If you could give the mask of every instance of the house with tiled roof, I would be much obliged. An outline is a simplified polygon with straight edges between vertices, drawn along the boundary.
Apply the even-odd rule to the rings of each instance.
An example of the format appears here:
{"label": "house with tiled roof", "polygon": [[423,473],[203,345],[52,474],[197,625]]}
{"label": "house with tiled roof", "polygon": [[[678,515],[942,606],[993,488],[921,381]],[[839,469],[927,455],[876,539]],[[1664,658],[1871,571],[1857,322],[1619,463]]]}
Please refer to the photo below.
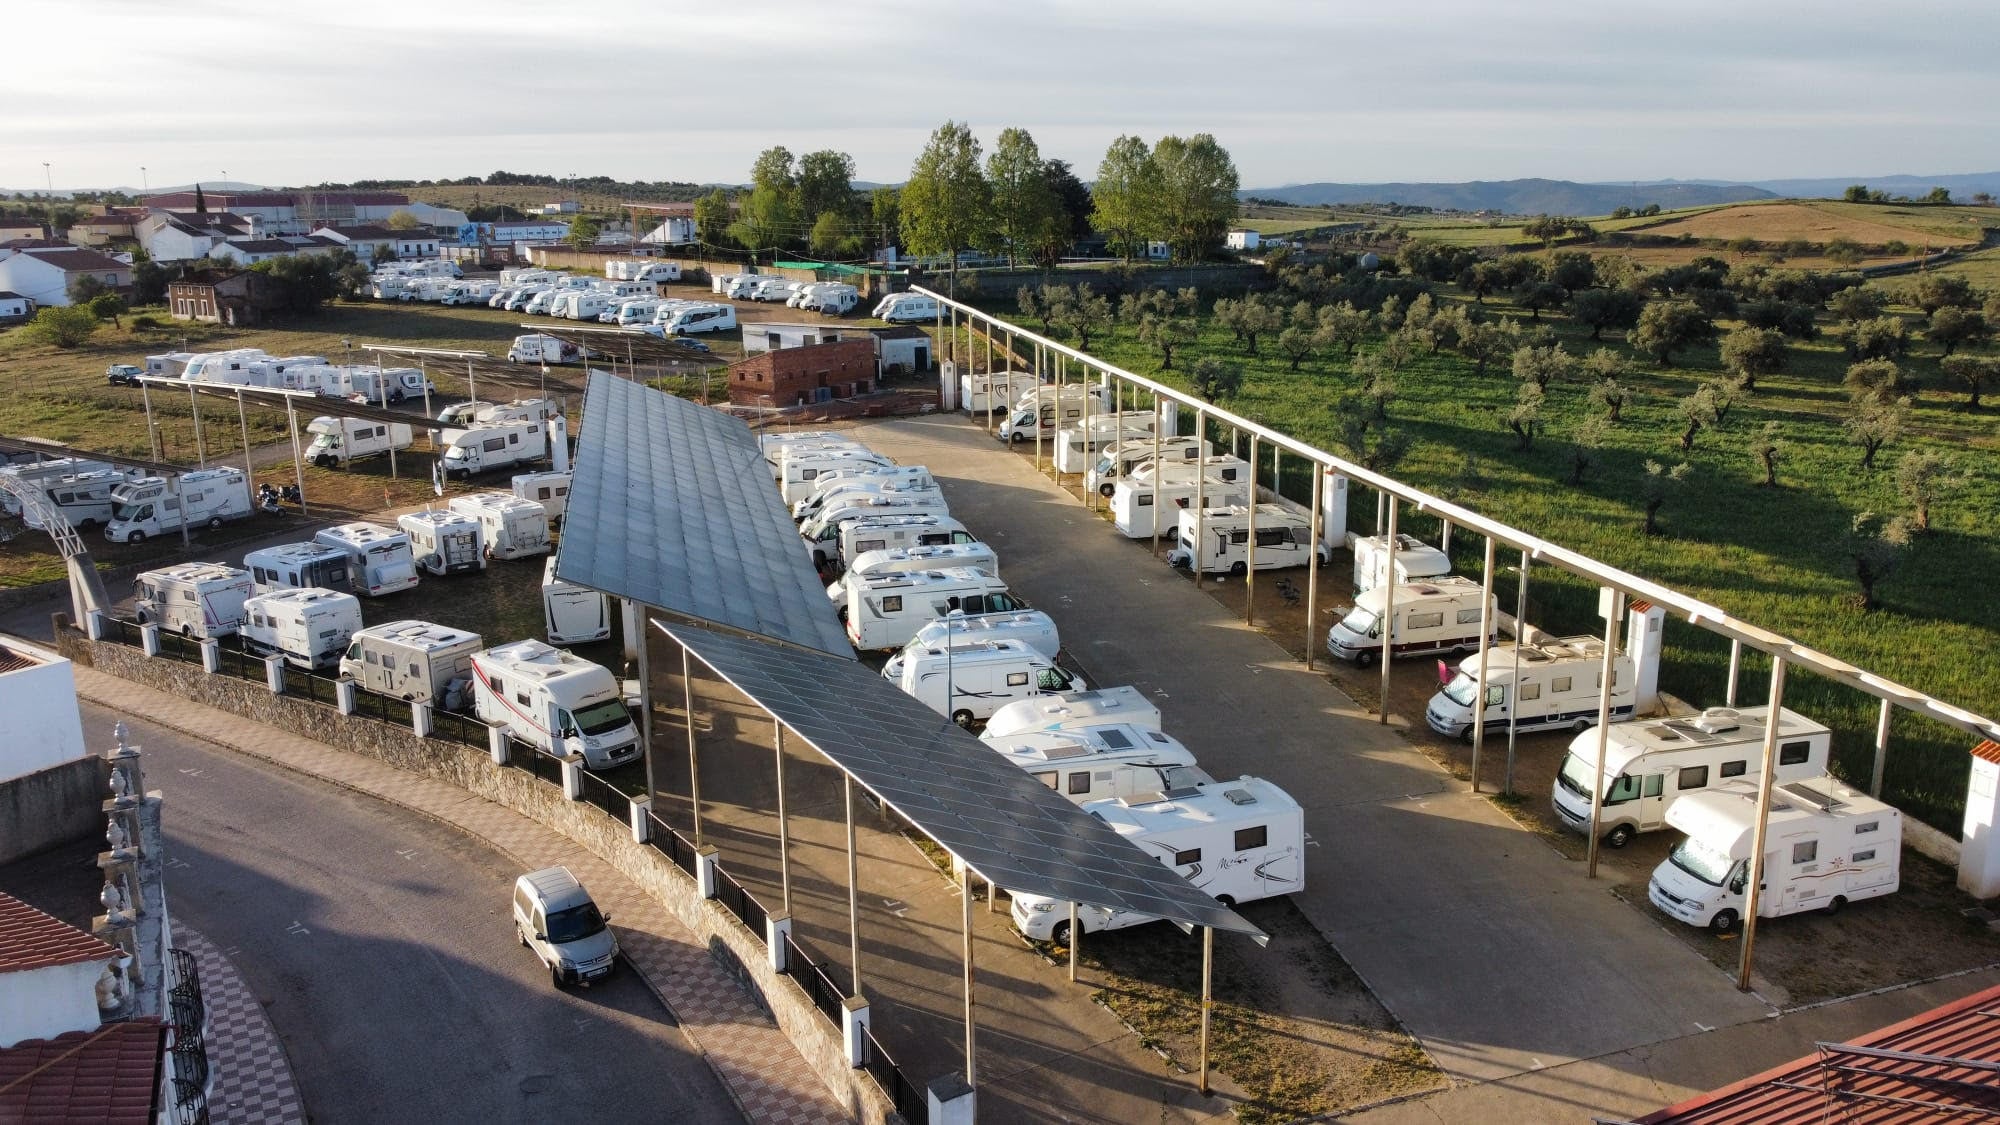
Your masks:
{"label": "house with tiled roof", "polygon": [[42,222],[18,215],[0,215],[0,242],[16,239],[41,239],[49,237],[49,230]]}
{"label": "house with tiled roof", "polygon": [[207,257],[218,243],[233,237],[261,237],[261,232],[251,218],[226,212],[203,213],[155,210],[134,225],[134,236],[152,259],[161,262],[191,261]]}
{"label": "house with tiled roof", "polygon": [[132,283],[131,264],[94,250],[74,247],[64,243],[57,247],[35,247],[16,250],[0,249],[0,288],[20,294],[41,306],[65,306],[71,303],[70,292],[81,279],[90,276],[113,290],[128,290]]}
{"label": "house with tiled roof", "polygon": [[219,261],[225,260],[245,266],[272,259],[296,254],[300,249],[293,244],[279,238],[261,238],[239,237],[226,239],[216,244],[209,252],[209,257]]}
{"label": "house with tiled roof", "polygon": [[66,233],[68,240],[76,245],[95,247],[106,245],[115,240],[129,240],[135,237],[134,225],[137,219],[132,213],[113,213],[86,216],[74,223]]}
{"label": "house with tiled roof", "polygon": [[0,1048],[12,1047],[26,1040],[48,1038],[69,1032],[94,1030],[101,1021],[95,988],[106,967],[122,954],[117,948],[5,893],[0,893]]}

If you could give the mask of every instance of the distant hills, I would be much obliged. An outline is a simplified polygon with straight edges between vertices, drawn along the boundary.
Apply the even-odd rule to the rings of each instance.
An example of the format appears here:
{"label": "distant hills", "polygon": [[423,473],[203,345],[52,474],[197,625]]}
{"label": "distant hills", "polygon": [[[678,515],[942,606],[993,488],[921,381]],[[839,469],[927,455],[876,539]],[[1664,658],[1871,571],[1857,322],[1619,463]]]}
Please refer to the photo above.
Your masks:
{"label": "distant hills", "polygon": [[1491,211],[1509,214],[1605,215],[1621,206],[1637,208],[1655,202],[1665,209],[1713,205],[1782,197],[1837,197],[1851,184],[1860,183],[1895,194],[1920,196],[1937,186],[1947,187],[1961,201],[1980,191],[2000,195],[2000,172],[1926,177],[1905,175],[1761,181],[1753,183],[1689,180],[1607,184],[1544,179],[1442,183],[1314,183],[1244,190],[1240,195],[1309,206],[1372,203],[1391,203],[1463,211]]}

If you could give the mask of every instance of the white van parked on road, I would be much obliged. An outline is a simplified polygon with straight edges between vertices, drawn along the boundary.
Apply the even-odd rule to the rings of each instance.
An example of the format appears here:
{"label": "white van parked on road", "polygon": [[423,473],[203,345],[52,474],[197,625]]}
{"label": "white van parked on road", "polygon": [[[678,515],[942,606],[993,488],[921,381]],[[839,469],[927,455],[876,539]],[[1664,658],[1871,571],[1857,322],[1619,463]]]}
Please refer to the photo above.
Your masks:
{"label": "white van parked on road", "polygon": [[1072,731],[1112,725],[1129,724],[1150,730],[1162,729],[1159,709],[1134,686],[1118,686],[1044,696],[1007,705],[990,717],[981,738],[989,742],[1008,735],[1037,731]]}
{"label": "white van parked on road", "polygon": [[409,536],[400,530],[369,522],[354,522],[320,530],[315,536],[315,542],[346,552],[350,561],[349,572],[354,592],[371,596],[383,596],[415,587],[419,580]]}
{"label": "white van parked on road", "polygon": [[188,563],[140,573],[136,580],[135,616],[140,623],[156,622],[163,630],[194,638],[215,638],[238,633],[243,619],[245,601],[256,593],[250,572],[223,564]]}
{"label": "white van parked on road", "polygon": [[431,703],[447,711],[459,711],[470,704],[471,657],[485,646],[479,634],[418,620],[403,620],[356,630],[339,665],[340,675],[353,679],[362,690],[407,701]]}
{"label": "white van parked on road", "polygon": [[355,632],[364,627],[359,601],[354,595],[325,588],[283,589],[246,599],[241,633],[246,649],[256,653],[281,653],[288,664],[313,672],[335,668]]}
{"label": "white van parked on road", "polygon": [[870,579],[848,586],[848,600],[839,610],[850,642],[863,651],[891,651],[903,647],[924,625],[957,610],[972,614],[1028,609],[1026,604],[1009,594],[1005,583],[995,576],[967,568],[963,568],[892,575]]}
{"label": "white van parked on road", "polygon": [[[1512,718],[1519,733],[1564,728],[1580,733],[1595,724],[1599,710],[1603,645],[1601,637],[1580,636],[1493,646],[1487,653],[1487,701],[1483,718],[1488,735],[1505,733]],[[1472,738],[1473,713],[1479,687],[1477,653],[1461,660],[1457,674],[1429,701],[1425,720],[1437,733],[1469,742]],[[1615,723],[1634,714],[1633,663],[1627,653],[1614,656],[1611,717]]]}
{"label": "white van parked on road", "polygon": [[562,646],[606,640],[611,634],[608,599],[602,592],[561,580],[555,575],[557,559],[552,555],[546,560],[541,588],[544,607],[546,637],[550,644]]}
{"label": "white van parked on road", "polygon": [[447,510],[427,509],[398,517],[398,527],[409,535],[415,560],[420,568],[435,576],[464,571],[483,570],[486,566],[482,529],[478,521]]}
{"label": "white van parked on road", "polygon": [[533,951],[550,973],[552,982],[559,989],[571,983],[587,983],[610,976],[615,970],[619,944],[609,925],[610,916],[601,912],[582,885],[566,867],[557,866],[519,876],[513,891],[512,910],[518,940]]}
{"label": "white van parked on road", "polygon": [[1075,677],[1035,649],[1019,641],[978,639],[968,640],[954,637],[950,643],[916,649],[907,646],[901,651],[895,681],[900,689],[964,728],[991,716],[999,707],[1026,697],[1072,690]]}
{"label": "white van parked on road", "polygon": [[1019,732],[988,740],[987,745],[1075,803],[1164,792],[1211,779],[1198,769],[1193,754],[1178,740],[1158,730],[1130,724],[1111,724],[1074,730]]}
{"label": "white van parked on road", "polygon": [[[1377,586],[1357,595],[1351,608],[1329,629],[1326,646],[1331,656],[1370,667],[1381,654],[1383,608],[1392,590],[1394,619],[1389,630],[1391,657],[1399,657],[1476,652],[1480,644],[1483,597],[1482,584],[1463,577],[1450,576],[1407,585]],[[1497,622],[1497,599],[1490,599],[1494,615],[1485,619]],[[1494,665],[1489,655],[1489,672]]]}
{"label": "white van parked on road", "polygon": [[639,758],[639,736],[616,677],[603,667],[537,640],[523,640],[489,649],[473,656],[476,713],[481,720],[506,727],[511,737],[558,757],[581,753],[588,769],[601,771]]}

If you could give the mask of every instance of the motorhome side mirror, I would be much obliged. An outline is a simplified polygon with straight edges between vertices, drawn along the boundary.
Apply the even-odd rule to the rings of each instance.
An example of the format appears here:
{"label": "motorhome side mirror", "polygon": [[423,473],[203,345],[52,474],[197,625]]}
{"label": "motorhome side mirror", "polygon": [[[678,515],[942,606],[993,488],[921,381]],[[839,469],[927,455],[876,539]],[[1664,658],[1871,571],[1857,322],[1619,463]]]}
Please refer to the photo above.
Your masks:
{"label": "motorhome side mirror", "polygon": [[547,939],[546,934],[542,932],[536,932],[533,936],[536,941],[546,941]]}

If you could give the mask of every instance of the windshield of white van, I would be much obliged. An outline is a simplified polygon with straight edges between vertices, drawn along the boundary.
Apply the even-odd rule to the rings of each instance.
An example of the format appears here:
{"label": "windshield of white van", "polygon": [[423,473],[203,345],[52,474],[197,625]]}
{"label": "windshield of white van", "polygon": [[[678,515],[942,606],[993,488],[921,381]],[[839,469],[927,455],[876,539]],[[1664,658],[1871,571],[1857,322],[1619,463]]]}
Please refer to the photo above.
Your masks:
{"label": "windshield of white van", "polygon": [[1558,783],[1577,796],[1588,799],[1591,792],[1589,782],[1594,772],[1584,760],[1572,752],[1567,755],[1558,776]]}
{"label": "windshield of white van", "polygon": [[588,903],[549,914],[546,920],[545,938],[552,944],[564,944],[577,941],[594,935],[605,929],[605,923],[602,916],[594,904]]}
{"label": "windshield of white van", "polygon": [[1340,623],[1343,628],[1355,634],[1363,636],[1377,636],[1375,631],[1380,617],[1376,612],[1356,606]]}
{"label": "windshield of white van", "polygon": [[1734,861],[1726,854],[1694,838],[1687,838],[1675,847],[1669,858],[1674,865],[1699,880],[1710,885],[1721,886],[1734,868]]}
{"label": "windshield of white van", "polygon": [[1472,676],[1460,671],[1441,691],[1451,701],[1463,707],[1472,707],[1475,701],[1477,680]]}
{"label": "windshield of white van", "polygon": [[605,701],[576,712],[574,716],[575,724],[584,734],[593,736],[605,734],[629,725],[632,717],[619,699]]}

